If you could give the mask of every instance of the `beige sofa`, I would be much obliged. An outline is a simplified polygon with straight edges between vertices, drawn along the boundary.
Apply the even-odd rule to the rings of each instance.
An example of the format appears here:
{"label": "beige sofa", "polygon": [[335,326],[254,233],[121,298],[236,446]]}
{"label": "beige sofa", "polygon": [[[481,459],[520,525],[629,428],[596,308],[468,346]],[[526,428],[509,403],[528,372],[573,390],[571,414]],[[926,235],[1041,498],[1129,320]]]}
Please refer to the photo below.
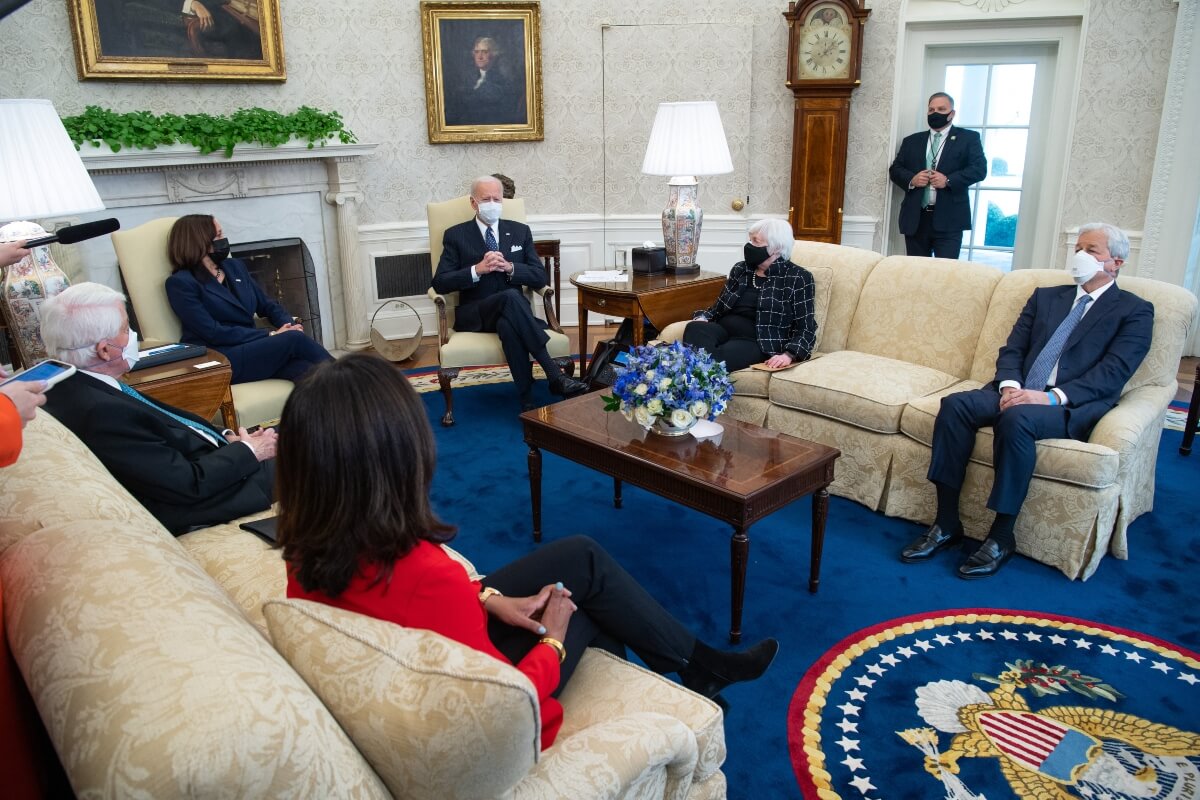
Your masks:
{"label": "beige sofa", "polygon": [[285,572],[277,551],[230,523],[174,539],[111,477],[81,442],[46,413],[39,413],[26,429],[20,462],[0,472],[0,582],[9,644],[74,789],[82,797],[645,798],[714,798],[725,797],[723,716],[715,704],[664,678],[603,653],[589,649],[562,697],[566,720],[553,748],[540,753],[537,693],[516,668],[429,632],[406,629],[304,601],[284,601]]}
{"label": "beige sofa", "polygon": [[[994,377],[996,357],[1031,292],[1038,287],[1068,283],[1064,270],[1017,270],[1009,273],[968,262],[880,254],[839,245],[797,241],[791,259],[813,271],[817,295],[817,358],[775,374],[751,369],[735,373],[736,393],[728,411],[736,418],[841,448],[832,492],[887,514],[929,524],[936,508],[933,487],[925,478],[930,460],[933,423],[944,394],[982,386]],[[1106,552],[1128,558],[1127,526],[1153,505],[1155,459],[1165,411],[1177,388],[1175,379],[1182,349],[1196,317],[1197,298],[1186,290],[1154,280],[1124,277],[1119,284],[1154,304],[1155,320],[1151,351],[1126,386],[1119,405],[1102,419],[1087,442],[1052,440],[1041,441],[1031,491],[1017,522],[1018,552],[1055,567],[1072,579],[1090,577]],[[991,428],[980,431],[966,478],[961,508],[968,535],[983,539],[994,515],[985,508],[992,481]],[[683,322],[665,328],[661,337],[670,341],[682,335]]]}

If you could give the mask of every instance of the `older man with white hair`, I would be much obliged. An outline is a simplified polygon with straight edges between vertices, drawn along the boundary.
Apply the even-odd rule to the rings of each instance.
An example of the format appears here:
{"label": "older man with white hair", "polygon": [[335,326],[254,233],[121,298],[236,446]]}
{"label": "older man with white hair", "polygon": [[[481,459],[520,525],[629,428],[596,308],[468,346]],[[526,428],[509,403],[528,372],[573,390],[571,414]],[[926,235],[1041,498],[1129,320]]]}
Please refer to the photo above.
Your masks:
{"label": "older man with white hair", "polygon": [[49,392],[45,409],[72,431],[95,453],[108,470],[172,533],[178,534],[270,508],[273,495],[273,460],[276,446],[276,431],[220,431],[197,416],[146,397],[118,380],[138,360],[137,335],[129,326],[124,295],[98,283],[80,283],[46,301],[41,308],[42,335],[50,356],[77,366],[78,371]]}
{"label": "older man with white hair", "polygon": [[1124,386],[1150,349],[1154,312],[1152,304],[1116,286],[1118,272],[1129,252],[1129,238],[1120,230],[1104,222],[1082,225],[1068,269],[1074,284],[1035,289],[998,354],[994,381],[979,389],[944,396],[935,421],[928,478],[936,488],[937,510],[934,524],[902,550],[901,559],[908,563],[924,561],[962,540],[963,531],[959,513],[959,496],[979,428],[992,426],[994,483],[986,506],[997,513],[987,538],[958,568],[958,575],[968,580],[993,576],[1016,552],[1015,523],[1028,492],[1037,457],[1036,442],[1043,439],[1074,439],[1085,442],[1096,424],[1118,401]]}
{"label": "older man with white hair", "polygon": [[542,322],[535,317],[520,287],[539,289],[547,284],[547,274],[535,248],[530,228],[519,222],[500,219],[503,199],[502,183],[489,174],[472,182],[470,199],[477,216],[468,221],[448,228],[443,235],[443,250],[431,285],[439,293],[460,292],[454,326],[456,331],[493,332],[498,334],[523,410],[533,408],[531,357],[541,365],[548,379],[550,391],[558,396],[572,396],[586,391],[586,385],[562,373],[546,348],[549,337]]}
{"label": "older man with white hair", "polygon": [[815,343],[817,324],[815,320],[815,284],[810,272],[789,260],[795,240],[790,225],[782,219],[766,219],[753,224],[744,247],[744,259],[733,266],[718,298],[710,308],[696,312],[684,331],[683,342],[708,351],[732,372],[760,362],[773,369],[786,367],[809,358]]}

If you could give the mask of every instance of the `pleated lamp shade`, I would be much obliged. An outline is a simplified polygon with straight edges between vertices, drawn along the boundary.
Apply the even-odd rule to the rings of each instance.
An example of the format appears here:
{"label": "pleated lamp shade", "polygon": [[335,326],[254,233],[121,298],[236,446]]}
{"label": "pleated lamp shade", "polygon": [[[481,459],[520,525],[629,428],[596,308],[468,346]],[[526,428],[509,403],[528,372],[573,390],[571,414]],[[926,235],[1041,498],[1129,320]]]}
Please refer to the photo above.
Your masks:
{"label": "pleated lamp shade", "polygon": [[717,104],[713,101],[661,103],[658,107],[641,170],[643,174],[665,176],[726,174],[733,171],[733,165]]}
{"label": "pleated lamp shade", "polygon": [[61,216],[101,210],[105,207],[82,161],[50,101],[33,99],[0,100],[0,221],[37,219],[52,216]]}

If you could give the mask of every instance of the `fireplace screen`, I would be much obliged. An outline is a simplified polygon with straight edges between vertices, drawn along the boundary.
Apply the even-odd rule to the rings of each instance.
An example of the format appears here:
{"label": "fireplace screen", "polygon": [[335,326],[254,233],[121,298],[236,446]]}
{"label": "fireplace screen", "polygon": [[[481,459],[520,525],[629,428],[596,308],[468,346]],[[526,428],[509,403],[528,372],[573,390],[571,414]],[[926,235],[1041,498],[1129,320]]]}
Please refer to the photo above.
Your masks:
{"label": "fireplace screen", "polygon": [[299,318],[310,337],[323,345],[320,313],[313,260],[307,247],[301,239],[291,238],[231,244],[231,256],[244,260],[252,276],[267,294],[282,304],[289,314]]}

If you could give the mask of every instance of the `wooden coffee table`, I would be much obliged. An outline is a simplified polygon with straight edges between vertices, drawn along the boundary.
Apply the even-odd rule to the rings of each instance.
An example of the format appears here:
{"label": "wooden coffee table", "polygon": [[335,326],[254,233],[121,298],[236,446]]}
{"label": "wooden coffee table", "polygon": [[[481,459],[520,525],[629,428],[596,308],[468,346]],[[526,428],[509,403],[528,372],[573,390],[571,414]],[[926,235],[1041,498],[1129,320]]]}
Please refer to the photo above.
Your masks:
{"label": "wooden coffee table", "polygon": [[541,489],[542,449],[614,477],[614,507],[621,508],[621,482],[626,482],[731,524],[731,643],[740,641],[749,546],[748,528],[755,522],[804,496],[813,495],[809,591],[817,592],[830,485],[840,450],[725,417],[718,419],[724,430],[719,441],[698,441],[690,435],[672,438],[650,433],[616,413],[605,412],[599,393],[591,393],[520,414],[527,445],[534,541],[542,538]]}
{"label": "wooden coffee table", "polygon": [[[238,426],[230,387],[232,371],[226,356],[209,348],[204,355],[126,373],[121,379],[140,392],[159,401],[190,412],[209,421],[220,408],[225,427],[236,430]],[[199,367],[202,363],[210,366]]]}

